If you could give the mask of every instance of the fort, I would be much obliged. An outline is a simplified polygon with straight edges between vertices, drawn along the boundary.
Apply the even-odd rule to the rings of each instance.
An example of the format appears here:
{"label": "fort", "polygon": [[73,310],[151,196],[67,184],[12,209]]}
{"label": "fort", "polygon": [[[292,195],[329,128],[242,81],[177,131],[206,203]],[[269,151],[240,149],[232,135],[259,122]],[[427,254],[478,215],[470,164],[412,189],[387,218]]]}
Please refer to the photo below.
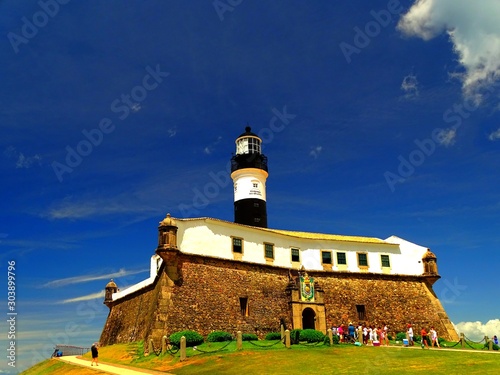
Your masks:
{"label": "fort", "polygon": [[158,226],[158,245],[150,260],[150,277],[124,290],[119,290],[113,279],[105,286],[105,302],[110,311],[100,338],[101,345],[106,345],[153,339],[156,343],[165,335],[188,329],[206,335],[215,330],[231,332],[256,333],[260,338],[269,332],[277,332],[282,324],[289,329],[313,328],[324,332],[332,326],[353,322],[376,326],[387,324],[392,332],[404,331],[407,323],[420,327],[435,327],[441,337],[456,342],[459,337],[431,286],[439,279],[436,256],[427,248],[394,236],[383,239],[367,237],[294,231],[268,228],[266,199],[267,159],[261,152],[261,139],[248,128],[236,140],[236,153],[231,160],[231,176],[234,187],[234,222],[209,217],[191,218],[172,218],[169,213]]}

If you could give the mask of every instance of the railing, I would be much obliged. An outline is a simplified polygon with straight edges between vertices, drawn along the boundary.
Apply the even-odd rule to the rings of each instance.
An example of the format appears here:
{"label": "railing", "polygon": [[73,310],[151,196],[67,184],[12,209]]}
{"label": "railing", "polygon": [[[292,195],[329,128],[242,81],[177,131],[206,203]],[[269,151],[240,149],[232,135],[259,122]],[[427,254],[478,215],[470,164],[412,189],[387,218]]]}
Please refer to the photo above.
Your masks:
{"label": "railing", "polygon": [[52,357],[60,356],[77,355],[82,355],[90,351],[90,348],[84,347],[75,346],[67,345],[57,345],[54,349],[54,354],[53,352]]}
{"label": "railing", "polygon": [[264,170],[268,172],[268,161],[267,157],[261,154],[257,153],[251,153],[247,154],[240,154],[234,155],[231,159],[231,173],[239,169],[248,168],[255,168]]}

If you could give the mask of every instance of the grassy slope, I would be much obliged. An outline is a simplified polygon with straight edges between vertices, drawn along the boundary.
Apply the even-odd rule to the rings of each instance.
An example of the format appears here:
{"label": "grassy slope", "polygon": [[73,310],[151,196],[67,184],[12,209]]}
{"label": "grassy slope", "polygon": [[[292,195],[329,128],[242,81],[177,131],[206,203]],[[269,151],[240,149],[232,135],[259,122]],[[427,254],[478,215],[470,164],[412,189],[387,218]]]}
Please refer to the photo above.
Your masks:
{"label": "grassy slope", "polygon": [[[401,374],[405,373],[420,374],[496,374],[500,366],[500,353],[488,353],[436,350],[427,350],[398,347],[389,348],[357,347],[350,345],[321,346],[309,347],[301,345],[286,349],[281,344],[268,348],[259,348],[244,342],[244,351],[236,352],[233,342],[224,351],[214,352],[224,344],[210,343],[200,345],[199,349],[213,353],[204,353],[188,348],[186,362],[179,362],[179,355],[173,356],[169,354],[144,356],[142,343],[129,344],[115,345],[101,348],[99,353],[100,361],[168,372],[178,375],[197,374],[271,374],[275,375],[284,374],[350,374],[354,373],[369,374]],[[44,374],[87,374],[83,368],[76,368],[78,372],[73,372],[75,367],[50,360],[41,364],[47,366],[53,361],[60,366],[33,368],[34,372],[25,372],[24,375]],[[97,374],[97,372],[89,372],[88,374]],[[264,346],[264,341],[258,343]],[[85,356],[90,358],[90,353]]]}

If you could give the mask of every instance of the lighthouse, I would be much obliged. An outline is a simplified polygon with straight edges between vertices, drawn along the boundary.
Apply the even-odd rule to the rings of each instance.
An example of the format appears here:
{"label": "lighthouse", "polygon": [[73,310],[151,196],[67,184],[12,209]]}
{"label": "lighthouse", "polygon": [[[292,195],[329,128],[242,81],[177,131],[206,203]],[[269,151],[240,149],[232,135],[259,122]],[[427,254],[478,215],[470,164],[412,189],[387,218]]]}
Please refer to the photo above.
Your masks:
{"label": "lighthouse", "polygon": [[244,133],[239,136],[236,140],[236,153],[231,159],[231,177],[233,181],[234,189],[234,222],[236,223],[259,227],[267,228],[266,186],[266,181],[268,174],[267,157],[261,153],[261,148],[262,140],[255,134],[251,132],[251,128],[247,126]]}

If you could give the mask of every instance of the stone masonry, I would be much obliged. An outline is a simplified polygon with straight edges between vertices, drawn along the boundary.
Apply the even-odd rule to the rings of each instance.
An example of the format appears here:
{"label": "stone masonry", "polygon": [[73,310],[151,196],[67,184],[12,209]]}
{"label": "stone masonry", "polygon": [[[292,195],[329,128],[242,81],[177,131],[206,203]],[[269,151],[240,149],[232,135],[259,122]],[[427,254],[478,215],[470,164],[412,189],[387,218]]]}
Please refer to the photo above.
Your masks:
{"label": "stone masonry", "polygon": [[[291,279],[296,279],[297,272],[268,265],[261,265],[181,253],[177,252],[175,256],[175,275],[172,279],[168,264],[161,269],[161,275],[155,285],[109,304],[110,312],[100,339],[102,345],[152,339],[158,345],[162,336],[183,330],[194,330],[205,336],[215,330],[223,330],[234,334],[238,331],[245,333],[255,333],[262,338],[267,332],[279,332],[281,320],[291,329],[293,321],[290,297],[285,291]],[[423,325],[428,329],[433,325],[441,337],[451,340],[458,340],[455,330],[425,276],[412,276],[324,271],[315,271],[308,274],[313,277],[317,288],[321,288],[324,293],[324,306],[326,313],[326,327],[354,322],[378,326],[387,323],[391,333],[405,331],[407,323],[412,323],[417,334]],[[248,300],[248,316],[242,313],[240,298]],[[360,319],[356,305],[364,307],[364,320]]]}

